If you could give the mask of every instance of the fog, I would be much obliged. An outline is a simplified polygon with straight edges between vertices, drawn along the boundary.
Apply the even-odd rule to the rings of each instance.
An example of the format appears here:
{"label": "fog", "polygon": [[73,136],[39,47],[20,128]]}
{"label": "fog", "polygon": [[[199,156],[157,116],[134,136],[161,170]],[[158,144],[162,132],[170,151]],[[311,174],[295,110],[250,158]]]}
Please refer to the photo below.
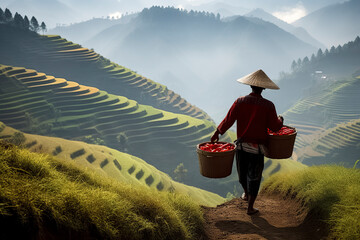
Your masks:
{"label": "fog", "polygon": [[275,0],[271,1],[265,0],[175,0],[169,0],[165,1],[161,0],[2,0],[0,3],[0,8],[9,8],[15,13],[16,11],[22,14],[33,15],[46,22],[49,28],[53,28],[57,25],[70,24],[91,19],[95,17],[119,17],[127,13],[133,13],[141,11],[143,8],[150,7],[154,5],[163,6],[173,6],[177,8],[191,9],[219,13],[224,17],[233,15],[244,14],[256,8],[261,8],[275,15],[282,20],[289,22],[294,21],[305,14],[316,10],[327,5],[339,2],[343,2],[345,0],[316,0],[318,1],[305,0],[301,1],[297,0]]}
{"label": "fog", "polygon": [[[317,51],[318,47],[302,40],[273,24],[256,18],[237,18],[255,9],[260,8],[287,23],[292,23],[330,4],[345,2],[341,0],[300,1],[296,0],[256,0],[252,1],[238,0],[171,0],[167,1],[155,0],[37,0],[3,0],[0,4],[2,8],[9,7],[13,13],[17,12],[37,17],[39,22],[44,21],[47,25],[50,34],[58,34],[74,42],[94,50],[113,61],[157,82],[161,83],[179,94],[188,101],[204,110],[218,123],[224,116],[231,104],[238,96],[246,94],[250,91],[249,87],[237,83],[236,79],[262,68],[274,81],[278,80],[280,72],[288,72],[292,61],[309,56]],[[162,5],[183,9],[214,13],[214,18],[210,16],[193,18],[189,15],[163,11],[163,13],[154,14],[147,18],[134,16],[131,20],[120,22],[124,18],[155,5]],[[106,20],[95,25],[93,18],[100,18]],[[308,23],[301,25],[299,20],[298,24],[306,29]],[[321,39],[315,39],[322,45]],[[311,29],[315,34],[317,29]],[[220,13],[221,20],[216,14]],[[231,20],[225,19],[232,16]]]}

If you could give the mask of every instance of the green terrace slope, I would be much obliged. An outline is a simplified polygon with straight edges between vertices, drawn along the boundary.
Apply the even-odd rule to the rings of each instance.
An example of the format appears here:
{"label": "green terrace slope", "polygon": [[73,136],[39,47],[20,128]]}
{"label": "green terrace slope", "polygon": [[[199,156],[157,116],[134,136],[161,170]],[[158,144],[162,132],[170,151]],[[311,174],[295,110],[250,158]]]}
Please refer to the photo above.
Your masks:
{"label": "green terrace slope", "polygon": [[[329,83],[324,83],[314,90],[284,113],[286,123],[297,128],[299,133],[295,145],[295,153],[294,155],[297,160],[306,162],[308,158],[321,157],[323,160],[317,163],[323,163],[327,158],[330,163],[334,161],[329,159],[340,154],[340,148],[342,152],[347,148],[353,152],[356,151],[359,155],[359,147],[357,147],[357,141],[360,134],[357,125],[360,118],[360,97],[359,93],[360,85],[360,77],[349,77],[349,78]],[[353,156],[348,160],[354,161]],[[310,163],[316,163],[314,159]],[[328,157],[333,154],[335,156]],[[323,159],[325,153],[326,157]]]}
{"label": "green terrace slope", "polygon": [[348,167],[352,167],[358,158],[359,160],[360,152],[360,119],[359,119],[339,124],[335,127],[326,130],[320,133],[304,136],[300,139],[305,139],[307,136],[307,142],[302,141],[303,145],[298,147],[296,150],[297,158],[305,164],[320,164],[339,163]]}
{"label": "green terrace slope", "polygon": [[0,24],[0,64],[7,64],[36,69],[56,76],[60,76],[69,80],[75,79],[78,83],[95,87],[100,88],[112,94],[120,95],[137,101],[142,104],[151,105],[157,108],[176,113],[185,114],[196,118],[212,120],[205,112],[189,103],[179,95],[162,85],[144,77],[131,70],[109,61],[92,50],[80,46],[58,36],[51,35],[43,36],[30,32],[20,30],[4,24]]}
{"label": "green terrace slope", "polygon": [[[146,105],[141,105],[134,101],[120,96],[112,95],[94,88],[81,85],[74,82],[40,73],[30,69],[0,65],[0,120],[6,124],[22,131],[96,143],[100,143],[109,147],[140,157],[148,163],[171,175],[175,168],[181,163],[189,170],[186,183],[211,189],[217,189],[200,175],[195,149],[196,144],[209,140],[216,127],[211,121],[197,119],[186,115],[162,111]],[[226,133],[222,140],[231,141]]]}
{"label": "green terrace slope", "polygon": [[194,187],[188,186],[172,180],[168,175],[160,171],[139,158],[104,146],[85,143],[77,141],[72,141],[59,138],[22,133],[0,122],[0,139],[12,143],[23,146],[33,152],[44,153],[55,156],[57,158],[67,162],[74,162],[78,166],[94,170],[100,174],[109,176],[123,183],[130,184],[134,186],[145,186],[155,190],[179,193],[187,195],[200,205],[213,206],[221,203],[225,200],[218,195]]}
{"label": "green terrace slope", "polygon": [[[234,186],[239,187],[236,171],[228,179],[214,180],[208,179],[200,175],[198,162],[195,149],[196,144],[209,140],[216,127],[212,122],[193,118],[185,115],[172,113],[156,109],[150,106],[141,105],[124,97],[109,94],[96,88],[80,85],[75,82],[46,75],[30,69],[0,65],[0,120],[9,126],[25,132],[47,135],[105,145],[109,147],[138,157],[162,171],[173,176],[175,168],[182,163],[188,172],[182,179],[184,183],[205,189],[225,196],[229,192],[233,192]],[[288,160],[274,161],[270,160],[265,164],[264,178],[276,172],[303,166],[299,163]],[[221,137],[223,141],[231,141],[230,135],[226,134]],[[131,168],[130,172],[136,170]]]}
{"label": "green terrace slope", "polygon": [[0,239],[85,239],[89,240],[102,239],[121,239],[134,240],[151,239],[155,240],[176,239],[200,239],[203,231],[203,220],[201,207],[185,195],[159,191],[143,186],[122,183],[91,170],[80,167],[73,163],[46,155],[30,152],[5,143],[0,140],[0,222],[1,226]]}

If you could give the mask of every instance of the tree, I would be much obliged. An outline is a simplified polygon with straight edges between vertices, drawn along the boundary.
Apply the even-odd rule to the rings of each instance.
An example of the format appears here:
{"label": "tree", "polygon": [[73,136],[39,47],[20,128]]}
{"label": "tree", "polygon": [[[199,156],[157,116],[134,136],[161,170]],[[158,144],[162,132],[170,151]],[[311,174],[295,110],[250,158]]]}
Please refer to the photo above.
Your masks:
{"label": "tree", "polygon": [[182,163],[180,163],[173,172],[174,172],[174,179],[179,182],[183,182],[186,178],[188,170],[184,168],[184,164]]}
{"label": "tree", "polygon": [[343,50],[342,49],[341,45],[338,45],[337,49],[336,47],[336,52],[339,53]]}
{"label": "tree", "polygon": [[15,132],[12,136],[10,140],[9,139],[10,143],[14,144],[18,146],[21,146],[24,142],[25,144],[26,138],[22,132]]}
{"label": "tree", "polygon": [[302,63],[301,59],[300,58],[297,60],[297,64],[298,68],[300,68]]}
{"label": "tree", "polygon": [[29,30],[30,28],[30,22],[27,16],[25,14],[24,21],[24,27],[23,25],[24,29]]}
{"label": "tree", "polygon": [[324,53],[325,56],[328,56],[329,54],[329,50],[327,48]]}
{"label": "tree", "polygon": [[21,15],[16,12],[14,18],[14,24],[16,27],[23,28],[24,24],[24,20]]}
{"label": "tree", "polygon": [[46,26],[44,22],[42,22],[40,28],[41,26],[41,29],[43,33],[44,36],[44,32],[48,31],[47,30]]}
{"label": "tree", "polygon": [[0,22],[5,22],[5,16],[4,12],[0,7]]}
{"label": "tree", "polygon": [[320,49],[322,48],[320,48],[317,53],[317,58],[319,59],[323,57],[323,51]]}
{"label": "tree", "polygon": [[30,21],[30,29],[33,31],[38,32],[39,30],[39,25],[37,19],[33,16]]}
{"label": "tree", "polygon": [[295,60],[293,60],[291,66],[291,70],[294,71],[296,70],[297,66],[297,64]]}
{"label": "tree", "polygon": [[127,152],[128,142],[128,138],[126,134],[122,132],[123,133],[119,133],[116,138],[119,145],[119,149],[124,152]]}
{"label": "tree", "polygon": [[360,42],[360,37],[358,35],[354,41],[355,44],[359,44]]}
{"label": "tree", "polygon": [[302,63],[303,61],[303,65],[305,65],[309,63],[309,58],[307,56],[303,59]]}
{"label": "tree", "polygon": [[218,20],[220,20],[220,15],[221,14],[217,13],[216,18]]}
{"label": "tree", "polygon": [[11,22],[12,20],[12,15],[11,11],[7,8],[5,10],[4,16],[5,14],[5,21],[7,22]]}
{"label": "tree", "polygon": [[337,53],[336,52],[336,49],[333,45],[330,49],[330,53],[333,54]]}
{"label": "tree", "polygon": [[316,59],[315,54],[312,54],[311,57],[310,61],[313,63],[314,63],[315,59]]}

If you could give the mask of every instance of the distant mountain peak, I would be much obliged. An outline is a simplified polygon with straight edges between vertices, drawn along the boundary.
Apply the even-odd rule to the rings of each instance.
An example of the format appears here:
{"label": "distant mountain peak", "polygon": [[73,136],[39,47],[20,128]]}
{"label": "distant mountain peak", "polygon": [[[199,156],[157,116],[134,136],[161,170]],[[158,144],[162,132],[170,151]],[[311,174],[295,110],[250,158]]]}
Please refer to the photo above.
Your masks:
{"label": "distant mountain peak", "polygon": [[309,34],[304,28],[294,27],[293,25],[289,24],[282,20],[267,12],[261,8],[256,8],[245,15],[243,16],[249,17],[258,18],[263,20],[274,24],[286,31],[292,34],[301,40],[318,48],[323,48],[324,46],[323,44]]}

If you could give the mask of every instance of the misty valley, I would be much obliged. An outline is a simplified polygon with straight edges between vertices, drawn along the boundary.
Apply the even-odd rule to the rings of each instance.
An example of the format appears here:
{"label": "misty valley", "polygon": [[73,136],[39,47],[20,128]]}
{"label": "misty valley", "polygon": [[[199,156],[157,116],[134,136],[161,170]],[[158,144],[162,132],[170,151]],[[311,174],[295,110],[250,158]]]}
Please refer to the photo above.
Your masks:
{"label": "misty valley", "polygon": [[[311,230],[299,230],[300,234],[310,231],[315,240],[325,236],[331,239],[356,239],[360,234],[358,230],[359,192],[360,125],[360,54],[359,1],[289,1],[288,6],[276,0],[273,5],[261,0],[246,4],[235,1],[171,1],[168,7],[159,2],[106,0],[101,7],[94,1],[57,0],[46,3],[34,0],[31,6],[26,1],[5,0],[0,7],[0,188],[0,222],[7,230],[0,234],[0,239],[34,239],[188,239],[219,239],[218,226],[210,214],[221,217],[217,209],[236,206],[243,193],[234,160],[231,175],[225,178],[208,178],[201,175],[196,146],[210,140],[237,97],[250,94],[251,88],[236,81],[241,77],[262,68],[281,90],[266,89],[262,95],[273,102],[286,125],[296,128],[297,134],[292,157],[282,160],[265,158],[259,201],[267,209],[266,197],[278,196],[281,201],[302,203],[300,225]],[[235,125],[220,136],[219,141],[233,143],[237,138]],[[284,10],[291,7],[302,15],[291,22],[286,22]],[[241,239],[251,236],[234,230],[228,230]],[[316,232],[311,221],[325,220]],[[350,189],[342,198],[337,195],[345,186]],[[289,239],[288,232],[277,230],[282,239]],[[272,239],[265,231],[261,236]],[[321,182],[322,190],[314,190]]]}

